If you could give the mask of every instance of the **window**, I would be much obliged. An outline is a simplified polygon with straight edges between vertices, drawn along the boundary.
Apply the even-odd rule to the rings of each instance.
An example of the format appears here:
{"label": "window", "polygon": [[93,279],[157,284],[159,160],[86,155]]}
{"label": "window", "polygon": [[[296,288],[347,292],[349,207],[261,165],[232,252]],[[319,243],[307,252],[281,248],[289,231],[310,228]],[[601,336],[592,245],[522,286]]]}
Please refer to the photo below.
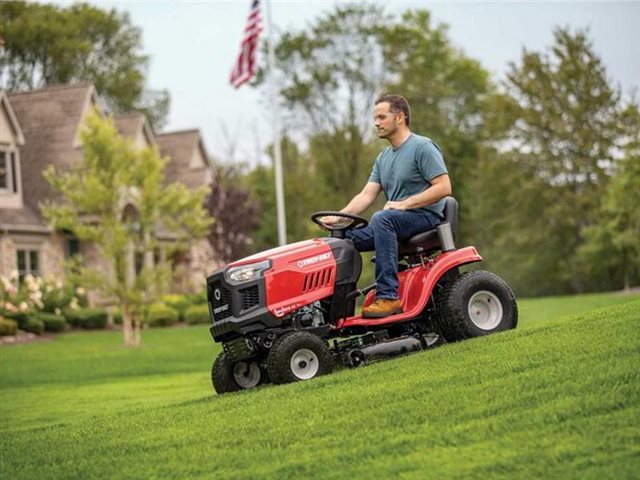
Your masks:
{"label": "window", "polygon": [[35,276],[40,276],[39,261],[39,250],[17,250],[17,259],[19,280],[20,284],[28,273]]}
{"label": "window", "polygon": [[6,190],[14,193],[18,192],[17,165],[16,152],[12,151],[0,150],[0,190]]}
{"label": "window", "polygon": [[4,151],[0,151],[0,190],[7,190],[8,188],[9,169],[8,154]]}
{"label": "window", "polygon": [[73,237],[67,239],[67,258],[72,258],[80,254],[80,243],[78,239]]}
{"label": "window", "polygon": [[134,260],[135,270],[136,276],[140,275],[144,267],[144,253],[139,251],[138,250],[135,254]]}

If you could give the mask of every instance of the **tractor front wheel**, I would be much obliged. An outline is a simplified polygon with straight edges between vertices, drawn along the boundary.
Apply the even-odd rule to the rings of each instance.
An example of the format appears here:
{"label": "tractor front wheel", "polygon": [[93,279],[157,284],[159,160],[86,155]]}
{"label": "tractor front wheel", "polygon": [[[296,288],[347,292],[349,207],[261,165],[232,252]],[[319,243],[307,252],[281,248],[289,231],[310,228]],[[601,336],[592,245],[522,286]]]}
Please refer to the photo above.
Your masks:
{"label": "tractor front wheel", "polygon": [[222,394],[256,387],[266,381],[266,375],[255,360],[247,360],[233,363],[228,359],[226,354],[222,351],[216,359],[213,364],[211,373],[212,385],[217,394]]}
{"label": "tractor front wheel", "polygon": [[281,384],[311,379],[324,374],[330,373],[334,367],[334,359],[325,341],[316,335],[306,332],[294,332],[281,337],[276,341],[271,349],[267,358],[267,369],[269,376],[274,383]]}

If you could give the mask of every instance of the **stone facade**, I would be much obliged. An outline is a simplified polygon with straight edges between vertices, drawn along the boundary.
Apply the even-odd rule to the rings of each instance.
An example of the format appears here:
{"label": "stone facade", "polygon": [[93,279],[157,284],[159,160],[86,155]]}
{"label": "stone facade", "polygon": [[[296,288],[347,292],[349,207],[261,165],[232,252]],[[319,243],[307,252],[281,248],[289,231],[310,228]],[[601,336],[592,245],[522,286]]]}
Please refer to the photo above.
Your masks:
{"label": "stone facade", "polygon": [[15,242],[6,234],[0,234],[0,275],[10,278],[17,276],[17,259]]}

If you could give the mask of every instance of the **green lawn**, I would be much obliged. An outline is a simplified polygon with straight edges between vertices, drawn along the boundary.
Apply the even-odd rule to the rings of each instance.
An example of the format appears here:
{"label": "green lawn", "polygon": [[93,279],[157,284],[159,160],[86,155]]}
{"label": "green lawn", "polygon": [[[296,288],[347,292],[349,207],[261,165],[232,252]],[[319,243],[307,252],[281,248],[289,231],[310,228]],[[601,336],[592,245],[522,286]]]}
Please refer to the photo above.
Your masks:
{"label": "green lawn", "polygon": [[581,296],[520,300],[521,319],[518,330],[435,349],[353,370],[345,370],[308,382],[256,390],[217,397],[210,387],[209,367],[220,346],[213,344],[205,327],[146,330],[140,350],[123,349],[119,332],[64,334],[50,341],[0,348],[0,431],[1,479],[170,478],[174,479],[265,478],[527,478],[637,478],[640,467],[640,354],[640,297],[602,294]]}

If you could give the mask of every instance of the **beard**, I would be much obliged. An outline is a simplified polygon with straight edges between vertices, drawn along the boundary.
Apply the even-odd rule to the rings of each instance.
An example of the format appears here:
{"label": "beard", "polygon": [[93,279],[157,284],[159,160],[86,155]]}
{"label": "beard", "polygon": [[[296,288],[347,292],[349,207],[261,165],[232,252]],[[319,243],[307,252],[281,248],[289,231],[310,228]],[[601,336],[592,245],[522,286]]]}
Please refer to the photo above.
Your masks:
{"label": "beard", "polygon": [[386,139],[394,133],[397,129],[398,128],[394,125],[387,129],[379,129],[377,130],[377,134],[380,139]]}

